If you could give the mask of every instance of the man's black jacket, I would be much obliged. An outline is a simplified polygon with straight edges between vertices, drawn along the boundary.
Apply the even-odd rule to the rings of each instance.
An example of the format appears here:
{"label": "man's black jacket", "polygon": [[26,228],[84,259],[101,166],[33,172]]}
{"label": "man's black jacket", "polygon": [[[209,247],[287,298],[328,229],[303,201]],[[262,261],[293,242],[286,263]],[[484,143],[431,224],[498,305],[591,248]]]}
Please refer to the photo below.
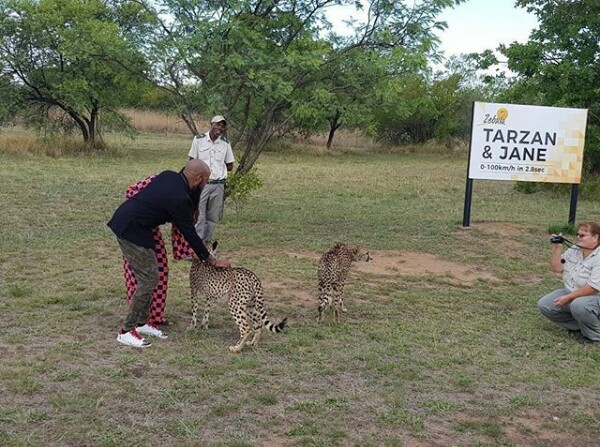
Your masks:
{"label": "man's black jacket", "polygon": [[133,197],[127,200],[118,207],[108,225],[118,237],[140,246],[153,249],[155,245],[152,229],[170,221],[177,226],[198,257],[203,260],[209,257],[209,253],[194,228],[193,215],[197,207],[197,194],[191,190],[186,178],[181,172],[165,171],[156,176],[148,185]]}

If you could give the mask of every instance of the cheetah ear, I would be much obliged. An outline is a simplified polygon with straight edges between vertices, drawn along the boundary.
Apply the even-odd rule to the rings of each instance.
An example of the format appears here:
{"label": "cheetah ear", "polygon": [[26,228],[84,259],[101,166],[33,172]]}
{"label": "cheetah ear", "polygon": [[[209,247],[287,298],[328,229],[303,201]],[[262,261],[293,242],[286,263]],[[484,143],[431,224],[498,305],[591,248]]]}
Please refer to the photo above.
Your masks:
{"label": "cheetah ear", "polygon": [[218,245],[218,241],[214,241],[212,244],[212,251],[215,252],[216,252]]}

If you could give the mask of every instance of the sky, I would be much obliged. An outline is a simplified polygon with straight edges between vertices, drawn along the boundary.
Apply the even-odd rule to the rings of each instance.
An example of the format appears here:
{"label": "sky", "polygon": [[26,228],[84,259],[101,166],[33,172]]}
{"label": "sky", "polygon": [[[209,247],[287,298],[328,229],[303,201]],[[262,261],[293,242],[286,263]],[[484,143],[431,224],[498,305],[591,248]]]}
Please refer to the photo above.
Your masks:
{"label": "sky", "polygon": [[452,9],[445,10],[439,18],[447,22],[448,28],[444,31],[437,34],[441,40],[441,48],[447,56],[463,53],[480,52],[486,49],[495,49],[500,43],[509,44],[515,41],[526,42],[531,31],[537,27],[537,18],[533,13],[528,13],[525,9],[514,6],[516,0],[470,0]]}
{"label": "sky", "polygon": [[[487,49],[494,49],[501,43],[526,42],[530,33],[537,25],[537,19],[535,15],[528,13],[525,9],[514,6],[516,0],[466,0],[468,1],[452,9],[446,9],[438,18],[447,22],[448,26],[446,30],[437,34],[441,40],[440,49],[444,51],[446,57],[463,53],[480,52]],[[338,32],[344,29],[343,20],[354,12],[346,7],[335,7],[330,9],[328,17]]]}

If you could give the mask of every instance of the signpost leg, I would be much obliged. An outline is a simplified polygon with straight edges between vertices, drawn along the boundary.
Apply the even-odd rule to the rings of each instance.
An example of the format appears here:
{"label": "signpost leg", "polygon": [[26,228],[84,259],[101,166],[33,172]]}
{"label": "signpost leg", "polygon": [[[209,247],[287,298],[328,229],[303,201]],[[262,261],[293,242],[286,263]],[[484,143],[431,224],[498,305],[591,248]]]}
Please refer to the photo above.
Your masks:
{"label": "signpost leg", "polygon": [[572,184],[569,215],[569,224],[571,225],[575,225],[575,219],[577,206],[578,192],[578,184]]}
{"label": "signpost leg", "polygon": [[465,196],[464,207],[463,220],[462,224],[464,228],[469,227],[470,223],[471,204],[472,198],[472,194],[473,180],[467,177],[466,183]]}
{"label": "signpost leg", "polygon": [[469,145],[469,149],[467,166],[466,181],[465,195],[464,206],[463,219],[462,228],[468,228],[470,224],[471,205],[472,197],[473,180],[469,178],[470,172],[471,154],[473,142],[474,116],[475,118],[475,106],[476,102],[473,102],[472,105],[471,117],[472,117],[471,127],[471,131]]}

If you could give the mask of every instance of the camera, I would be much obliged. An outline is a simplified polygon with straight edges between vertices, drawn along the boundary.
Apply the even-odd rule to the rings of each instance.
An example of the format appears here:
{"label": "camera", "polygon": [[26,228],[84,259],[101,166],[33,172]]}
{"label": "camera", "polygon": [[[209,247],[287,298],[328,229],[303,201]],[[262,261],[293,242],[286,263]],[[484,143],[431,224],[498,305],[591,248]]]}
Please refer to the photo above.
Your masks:
{"label": "camera", "polygon": [[558,235],[550,238],[550,242],[553,243],[558,243],[563,244],[565,243],[565,239],[563,236],[559,235]]}

